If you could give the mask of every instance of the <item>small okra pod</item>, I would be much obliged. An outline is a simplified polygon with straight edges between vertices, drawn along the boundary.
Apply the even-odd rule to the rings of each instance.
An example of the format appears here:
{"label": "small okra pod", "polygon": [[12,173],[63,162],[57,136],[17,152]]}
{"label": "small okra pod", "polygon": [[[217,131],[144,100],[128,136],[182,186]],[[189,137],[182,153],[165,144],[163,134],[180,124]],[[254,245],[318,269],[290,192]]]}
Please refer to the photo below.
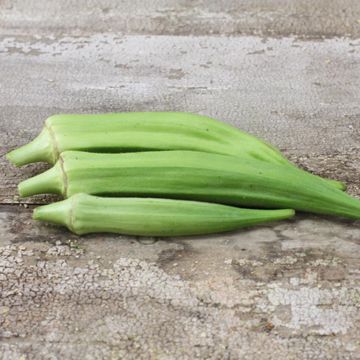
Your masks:
{"label": "small okra pod", "polygon": [[33,215],[34,219],[48,222],[65,226],[78,235],[97,232],[107,232],[143,236],[179,236],[208,234],[229,231],[262,223],[290,218],[294,215],[294,211],[289,209],[277,210],[266,210],[244,209],[224,205],[201,202],[165,199],[147,198],[106,198],[93,196],[85,194],[77,194],[65,200],[36,208]]}

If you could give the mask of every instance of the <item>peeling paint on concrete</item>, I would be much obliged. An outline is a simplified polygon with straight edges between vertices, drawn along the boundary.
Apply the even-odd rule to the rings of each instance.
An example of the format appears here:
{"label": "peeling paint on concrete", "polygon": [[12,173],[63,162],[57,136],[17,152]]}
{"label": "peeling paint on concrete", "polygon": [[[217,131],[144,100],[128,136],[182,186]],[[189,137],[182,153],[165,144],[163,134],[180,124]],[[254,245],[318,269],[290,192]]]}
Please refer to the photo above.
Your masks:
{"label": "peeling paint on concrete", "polygon": [[[304,334],[304,329],[308,329],[308,333],[313,333],[321,335],[342,334],[346,334],[350,329],[355,321],[358,321],[358,313],[359,309],[357,304],[360,294],[360,288],[355,292],[346,288],[335,289],[331,290],[325,289],[302,287],[296,290],[292,290],[279,287],[279,288],[270,289],[268,296],[269,302],[275,309],[279,306],[290,306],[291,316],[290,321],[283,321],[275,315],[272,321],[275,326],[283,326],[290,329],[300,330]],[[344,304],[341,303],[341,299],[353,297],[351,301]]]}

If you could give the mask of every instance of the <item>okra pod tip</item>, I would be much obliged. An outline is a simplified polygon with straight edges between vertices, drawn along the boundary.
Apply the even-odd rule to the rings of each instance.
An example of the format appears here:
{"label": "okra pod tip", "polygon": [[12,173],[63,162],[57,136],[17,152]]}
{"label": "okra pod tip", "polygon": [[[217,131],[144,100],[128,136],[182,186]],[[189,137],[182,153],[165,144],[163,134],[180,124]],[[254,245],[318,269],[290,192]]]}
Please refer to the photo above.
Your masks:
{"label": "okra pod tip", "polygon": [[347,185],[343,182],[337,180],[325,178],[323,178],[324,181],[328,183],[328,185],[332,186],[337,189],[341,191],[346,191],[347,189]]}

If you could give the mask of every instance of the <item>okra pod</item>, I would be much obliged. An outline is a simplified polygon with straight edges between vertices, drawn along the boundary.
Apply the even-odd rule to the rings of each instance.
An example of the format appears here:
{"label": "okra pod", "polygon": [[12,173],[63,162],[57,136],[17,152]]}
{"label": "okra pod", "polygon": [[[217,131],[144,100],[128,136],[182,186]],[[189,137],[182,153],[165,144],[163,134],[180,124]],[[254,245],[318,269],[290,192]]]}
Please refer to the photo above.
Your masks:
{"label": "okra pod", "polygon": [[330,187],[317,177],[286,165],[269,164],[263,161],[252,160],[246,161],[238,157],[191,151],[162,151],[119,154],[99,154],[73,151],[63,152],[54,167],[19,184],[19,192],[22,197],[43,193],[56,193],[68,197],[79,192],[104,196],[121,196],[154,197],[212,202],[246,207],[279,209],[288,208],[308,212],[336,215],[360,219],[360,202],[339,190]]}
{"label": "okra pod", "polygon": [[224,205],[201,202],[150,198],[105,198],[82,194],[77,194],[66,200],[36,208],[33,217],[35,219],[65,226],[78,235],[97,232],[110,232],[130,235],[149,236],[179,236],[208,234],[234,230],[266,222],[290,218],[294,215],[294,211],[289,209],[277,210],[265,210],[243,209]]}

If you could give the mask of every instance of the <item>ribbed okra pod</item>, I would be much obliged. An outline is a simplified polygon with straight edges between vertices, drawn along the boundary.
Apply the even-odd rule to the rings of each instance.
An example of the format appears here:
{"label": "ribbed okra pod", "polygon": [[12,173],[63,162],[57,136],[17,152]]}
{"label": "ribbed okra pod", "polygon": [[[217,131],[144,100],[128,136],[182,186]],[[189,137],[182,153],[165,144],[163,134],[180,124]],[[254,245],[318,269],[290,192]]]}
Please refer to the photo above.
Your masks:
{"label": "ribbed okra pod", "polygon": [[[18,166],[33,162],[43,161],[54,164],[62,151],[73,150],[113,153],[139,151],[164,150],[191,150],[237,156],[237,157],[261,160],[277,164],[284,164],[294,167],[277,149],[255,137],[227,124],[205,116],[178,112],[134,112],[132,113],[89,114],[71,114],[55,115],[48,118],[40,135],[31,142],[7,154],[8,159],[13,163]],[[334,180],[326,180],[330,185],[344,190],[346,185]]]}
{"label": "ribbed okra pod", "polygon": [[78,235],[96,232],[109,232],[132,235],[155,236],[178,236],[208,234],[233,230],[266,222],[285,219],[293,216],[294,211],[289,209],[279,210],[264,210],[242,209],[224,205],[191,201],[144,198],[105,198],[81,194],[77,194],[66,200],[36,208],[32,218],[65,226]]}
{"label": "ribbed okra pod", "polygon": [[237,157],[191,151],[165,151],[118,154],[99,154],[73,151],[63,152],[54,167],[43,173],[19,183],[19,192],[22,197],[42,193],[57,193],[68,197],[77,193],[84,193],[108,196],[158,197],[212,202],[258,208],[289,208],[309,212],[338,215],[353,218],[360,218],[360,202],[337,189],[330,187],[317,177],[286,165],[269,164],[263,161],[246,161]]}

